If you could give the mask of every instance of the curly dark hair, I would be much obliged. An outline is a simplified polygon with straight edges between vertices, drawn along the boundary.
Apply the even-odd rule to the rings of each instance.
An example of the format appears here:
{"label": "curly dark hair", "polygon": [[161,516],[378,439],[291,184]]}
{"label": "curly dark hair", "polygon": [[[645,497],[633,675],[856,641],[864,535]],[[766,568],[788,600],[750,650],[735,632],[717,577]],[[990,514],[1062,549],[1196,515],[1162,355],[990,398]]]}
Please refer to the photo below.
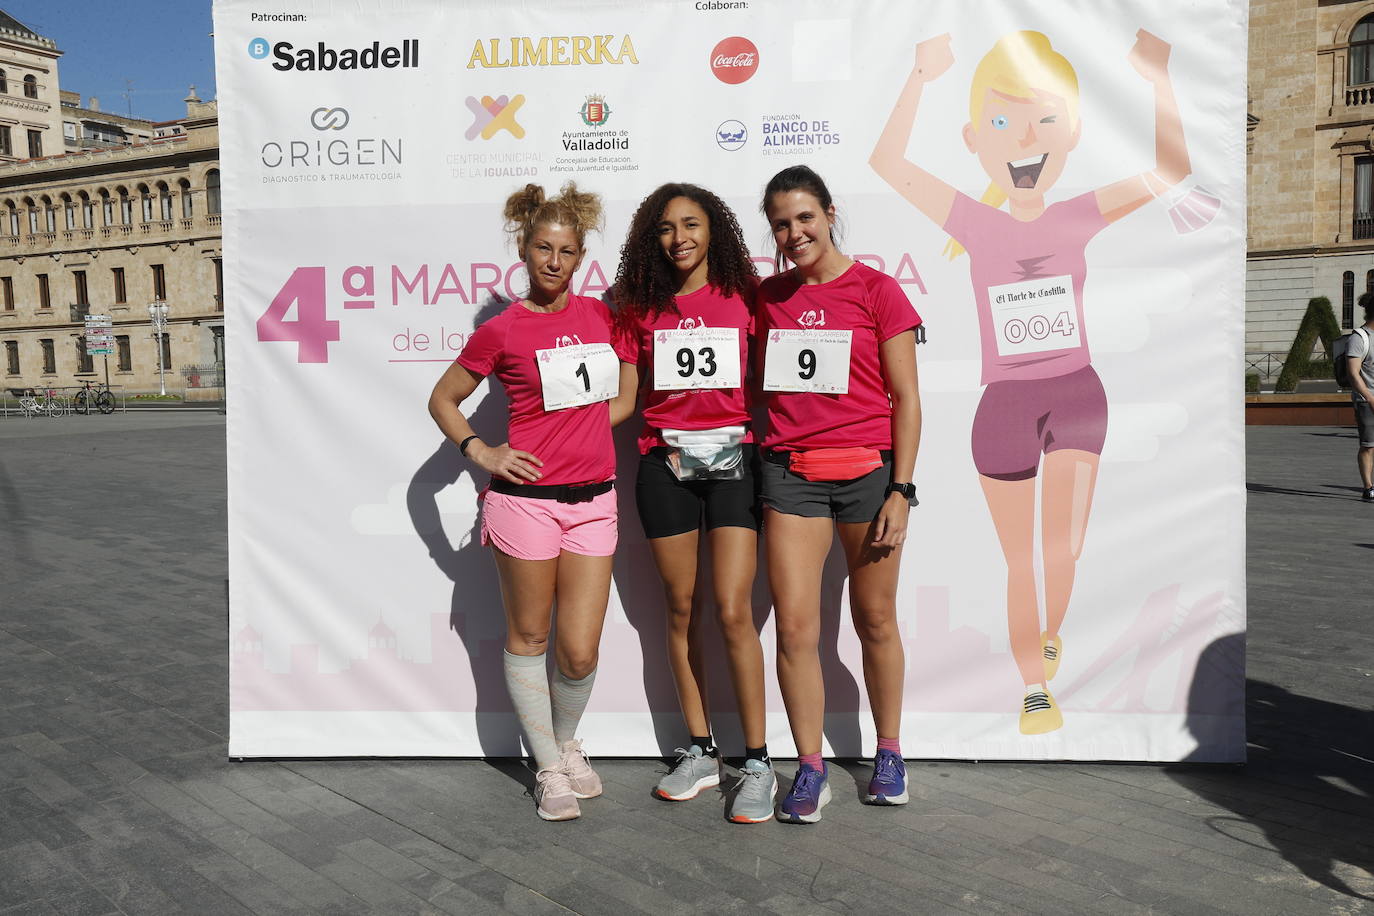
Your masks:
{"label": "curly dark hair", "polygon": [[621,253],[621,259],[610,297],[615,306],[616,326],[625,331],[639,319],[655,320],[664,312],[679,314],[674,300],[678,285],[677,277],[659,242],[658,226],[670,201],[680,196],[693,201],[706,213],[710,232],[707,283],[725,295],[748,295],[757,281],[757,272],[734,212],[714,193],[693,184],[669,183],[661,186],[644,199],[634,214]]}

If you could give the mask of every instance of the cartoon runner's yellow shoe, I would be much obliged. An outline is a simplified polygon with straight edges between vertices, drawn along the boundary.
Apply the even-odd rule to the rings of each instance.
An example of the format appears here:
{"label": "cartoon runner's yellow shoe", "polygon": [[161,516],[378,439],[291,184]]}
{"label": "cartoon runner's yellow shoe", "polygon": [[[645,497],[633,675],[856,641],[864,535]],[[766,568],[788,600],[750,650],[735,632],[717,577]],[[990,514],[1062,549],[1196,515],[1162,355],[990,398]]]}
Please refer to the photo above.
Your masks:
{"label": "cartoon runner's yellow shoe", "polygon": [[1057,636],[1051,639],[1046,631],[1041,633],[1045,677],[1046,681],[1053,679],[1057,673],[1062,653],[1062,639]]}
{"label": "cartoon runner's yellow shoe", "polygon": [[1020,733],[1027,735],[1036,735],[1043,734],[1059,729],[1063,723],[1062,715],[1059,708],[1046,688],[1036,687],[1024,693],[1023,707],[1020,717]]}

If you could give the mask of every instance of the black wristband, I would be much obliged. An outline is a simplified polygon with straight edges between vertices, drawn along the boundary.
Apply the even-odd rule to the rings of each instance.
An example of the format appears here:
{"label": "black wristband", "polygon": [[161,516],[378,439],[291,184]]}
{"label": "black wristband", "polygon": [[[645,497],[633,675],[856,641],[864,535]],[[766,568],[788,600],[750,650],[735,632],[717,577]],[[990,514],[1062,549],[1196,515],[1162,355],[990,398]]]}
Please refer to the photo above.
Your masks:
{"label": "black wristband", "polygon": [[467,457],[467,450],[470,442],[471,442],[475,439],[479,439],[480,437],[474,434],[463,439],[459,444],[459,452],[465,457]]}

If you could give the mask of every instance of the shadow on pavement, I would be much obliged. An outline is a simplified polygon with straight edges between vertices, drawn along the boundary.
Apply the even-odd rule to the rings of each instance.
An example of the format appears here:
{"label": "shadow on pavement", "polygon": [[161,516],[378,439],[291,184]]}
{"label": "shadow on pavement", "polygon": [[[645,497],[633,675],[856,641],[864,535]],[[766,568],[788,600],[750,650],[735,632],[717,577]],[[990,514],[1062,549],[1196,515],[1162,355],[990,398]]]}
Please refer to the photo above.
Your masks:
{"label": "shadow on pavement", "polygon": [[[1337,493],[1328,493],[1247,482],[1246,487],[1247,491],[1253,493],[1265,493],[1269,494],[1302,496],[1327,499],[1350,500],[1359,501],[1359,490],[1353,490],[1353,495],[1345,495]],[[1324,486],[1334,489],[1351,489],[1341,486],[1328,484]]]}
{"label": "shadow on pavement", "polygon": [[[1214,817],[1208,822],[1213,829],[1233,839],[1261,848],[1272,848],[1313,881],[1356,899],[1374,900],[1374,881],[1358,891],[1337,871],[1374,873],[1374,846],[1368,842],[1368,825],[1374,821],[1374,714],[1369,710],[1299,695],[1273,684],[1247,679],[1248,763],[1243,767],[1177,767],[1167,770],[1173,780],[1214,804],[1234,812],[1235,817]],[[1208,730],[1207,717],[1194,711],[1208,709],[1212,685],[1202,672],[1224,669],[1243,647],[1243,634],[1216,639],[1203,653],[1189,698],[1189,728],[1195,733]]]}

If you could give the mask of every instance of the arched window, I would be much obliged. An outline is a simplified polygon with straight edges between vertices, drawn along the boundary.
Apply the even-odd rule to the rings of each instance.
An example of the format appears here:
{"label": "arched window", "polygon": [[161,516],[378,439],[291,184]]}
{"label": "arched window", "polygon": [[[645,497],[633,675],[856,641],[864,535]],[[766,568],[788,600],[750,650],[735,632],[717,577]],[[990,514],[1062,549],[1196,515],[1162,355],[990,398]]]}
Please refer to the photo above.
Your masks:
{"label": "arched window", "polygon": [[193,217],[193,204],[191,190],[189,182],[185,178],[178,180],[178,188],[181,199],[182,218],[188,219]]}
{"label": "arched window", "polygon": [[4,209],[3,228],[9,235],[18,237],[20,233],[20,226],[18,214],[14,201],[7,199],[4,203]]}
{"label": "arched window", "polygon": [[36,235],[39,231],[39,211],[34,199],[25,197],[23,201],[23,205],[28,216],[29,235]]}
{"label": "arched window", "polygon": [[125,187],[121,186],[117,189],[120,199],[120,223],[124,225],[131,225],[133,221],[133,203],[128,191]]}
{"label": "arched window", "polygon": [[1374,14],[1361,20],[1352,31],[1349,38],[1348,67],[1348,85],[1356,85],[1374,82]]}
{"label": "arched window", "polygon": [[141,218],[143,222],[149,222],[153,220],[153,200],[149,188],[144,184],[139,184],[138,189],[140,198],[141,214]]}
{"label": "arched window", "polygon": [[115,218],[113,200],[107,189],[101,188],[99,191],[99,196],[101,200],[102,225],[107,227],[115,224]]}
{"label": "arched window", "polygon": [[24,96],[31,99],[38,99],[38,88],[36,78],[31,74],[25,76],[23,79],[24,90],[23,91]]}
{"label": "arched window", "polygon": [[73,230],[76,225],[76,212],[74,204],[69,194],[63,193],[60,197],[64,214],[64,228],[67,230]]}
{"label": "arched window", "polygon": [[93,229],[95,224],[94,207],[88,192],[82,191],[78,194],[80,204],[82,228],[87,229]]}
{"label": "arched window", "polygon": [[1355,276],[1352,271],[1344,271],[1342,278],[1342,327],[1353,328],[1354,302],[1354,282]]}
{"label": "arched window", "polygon": [[220,173],[216,170],[210,170],[206,176],[206,212],[210,215],[219,215],[221,211],[220,184]]}
{"label": "arched window", "polygon": [[7,73],[2,69],[0,69],[0,94],[8,94]]}
{"label": "arched window", "polygon": [[44,195],[42,201],[45,219],[44,221],[45,231],[50,233],[56,231],[56,208],[53,202],[48,196]]}
{"label": "arched window", "polygon": [[170,190],[165,182],[159,181],[157,184],[160,219],[166,221],[171,220],[173,216],[172,200]]}

